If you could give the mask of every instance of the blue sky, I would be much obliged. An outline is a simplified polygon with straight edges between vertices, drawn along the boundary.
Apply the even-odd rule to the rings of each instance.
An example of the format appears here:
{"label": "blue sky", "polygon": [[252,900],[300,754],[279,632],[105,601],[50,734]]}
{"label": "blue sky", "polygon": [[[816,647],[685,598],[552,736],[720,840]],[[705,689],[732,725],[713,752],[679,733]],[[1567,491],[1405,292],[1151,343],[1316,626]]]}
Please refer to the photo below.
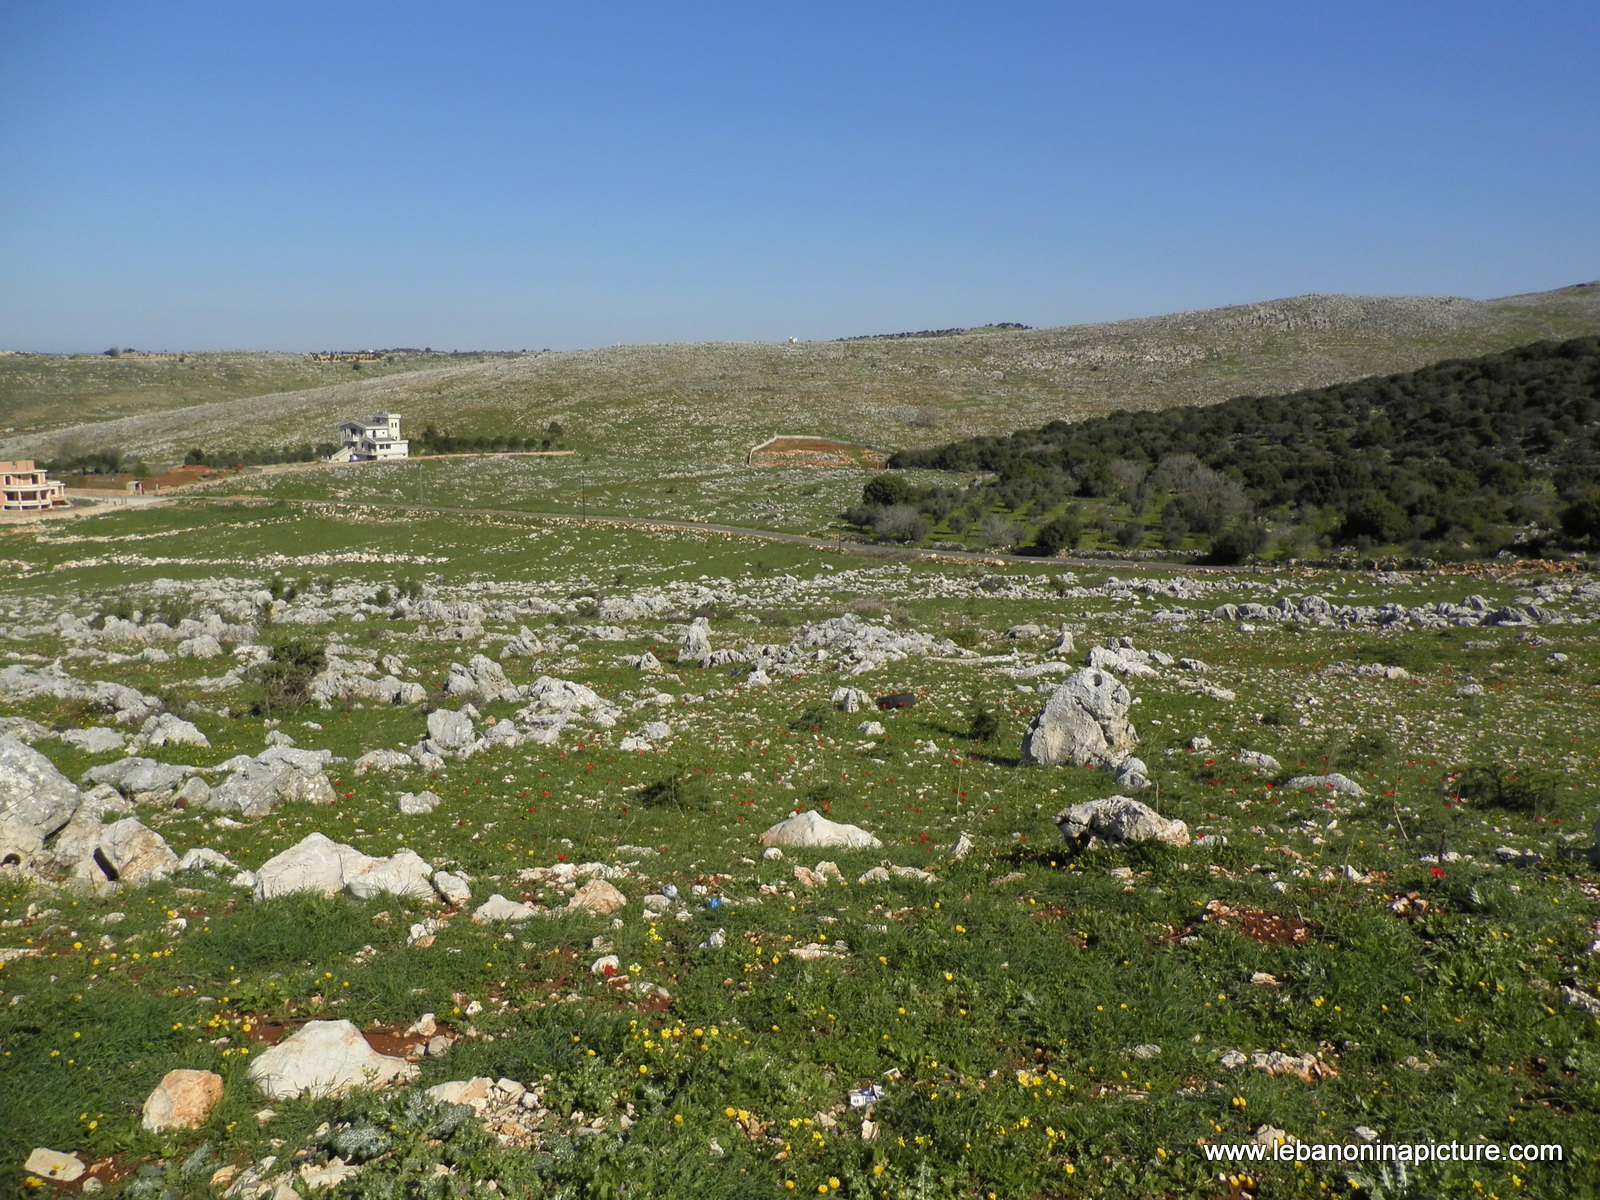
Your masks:
{"label": "blue sky", "polygon": [[1011,320],[1041,326],[1152,314],[1306,293],[1507,295],[1600,278],[1600,6],[1589,0],[1535,4],[1229,2],[766,3],[761,0],[572,4],[501,0],[208,3],[0,0],[0,348],[47,350],[372,347],[567,348],[634,342],[808,339]]}

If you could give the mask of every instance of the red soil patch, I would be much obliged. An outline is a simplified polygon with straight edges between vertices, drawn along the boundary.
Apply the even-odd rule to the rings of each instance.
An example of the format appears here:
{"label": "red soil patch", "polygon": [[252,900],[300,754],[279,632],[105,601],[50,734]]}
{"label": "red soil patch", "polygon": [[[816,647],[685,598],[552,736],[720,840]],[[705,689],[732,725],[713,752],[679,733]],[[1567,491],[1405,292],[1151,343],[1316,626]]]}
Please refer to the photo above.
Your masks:
{"label": "red soil patch", "polygon": [[1174,931],[1169,940],[1181,942],[1193,937],[1198,928],[1208,924],[1223,928],[1235,928],[1244,936],[1260,943],[1272,945],[1306,945],[1317,927],[1314,923],[1254,908],[1235,909],[1217,900],[1212,900],[1206,905],[1199,922],[1193,923],[1182,931]]}
{"label": "red soil patch", "polygon": [[799,465],[822,466],[854,466],[881,469],[886,464],[888,453],[867,447],[823,438],[786,437],[775,439],[751,452],[749,463],[754,466],[782,466]]}

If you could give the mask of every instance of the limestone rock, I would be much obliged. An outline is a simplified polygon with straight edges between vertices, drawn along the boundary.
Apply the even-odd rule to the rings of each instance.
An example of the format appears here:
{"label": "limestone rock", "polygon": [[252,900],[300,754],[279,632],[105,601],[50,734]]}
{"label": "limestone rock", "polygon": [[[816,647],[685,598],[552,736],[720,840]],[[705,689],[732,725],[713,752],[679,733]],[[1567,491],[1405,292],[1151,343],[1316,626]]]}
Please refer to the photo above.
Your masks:
{"label": "limestone rock", "polygon": [[607,915],[627,905],[626,897],[614,886],[603,879],[595,878],[588,881],[576,890],[571,898],[567,907],[572,910],[586,910],[597,915]]}
{"label": "limestone rock", "polygon": [[162,713],[148,719],[141,727],[140,735],[145,745],[157,747],[171,745],[209,747],[211,742],[194,724],[171,713]]}
{"label": "limestone rock", "polygon": [[306,890],[330,896],[344,891],[362,900],[383,893],[431,898],[430,866],[411,850],[404,849],[389,857],[370,857],[345,844],[334,842],[323,834],[315,833],[269,860],[256,871],[255,896],[259,901]]}
{"label": "limestone rock", "polygon": [[314,753],[281,746],[272,748],[253,759],[241,755],[223,765],[234,772],[216,788],[205,802],[206,807],[229,814],[251,818],[264,816],[282,803],[295,801],[323,804],[332,803],[337,797]]}
{"label": "limestone rock", "polygon": [[853,713],[871,705],[872,701],[870,694],[859,688],[842,686],[835,689],[831,697],[831,703],[846,713]]}
{"label": "limestone rock", "polygon": [[90,861],[82,865],[100,874],[100,880],[135,885],[164,878],[177,868],[179,859],[162,837],[134,818],[127,817],[101,829]]}
{"label": "limestone rock", "polygon": [[1288,790],[1314,789],[1321,790],[1330,790],[1339,794],[1358,797],[1366,795],[1364,789],[1358,784],[1344,775],[1335,772],[1322,775],[1306,775],[1294,777],[1281,784],[1281,789]]}
{"label": "limestone rock", "polygon": [[149,758],[133,756],[92,768],[83,776],[88,782],[109,785],[135,803],[158,803],[170,796],[181,787],[191,768],[157,761]]}
{"label": "limestone rock", "polygon": [[92,726],[85,728],[66,731],[60,735],[60,740],[88,754],[99,754],[120,750],[126,745],[126,737],[118,731],[99,726]]}
{"label": "limestone rock", "polygon": [[0,867],[8,866],[25,869],[33,869],[43,856],[44,850],[43,840],[35,828],[14,817],[0,816]]}
{"label": "limestone rock", "polygon": [[345,1020],[309,1022],[292,1036],[258,1055],[251,1063],[247,1073],[268,1099],[283,1100],[308,1095],[315,1098],[340,1097],[357,1088],[374,1088],[415,1078],[418,1069],[401,1058],[381,1055],[372,1050],[355,1025]]}
{"label": "limestone rock", "polygon": [[215,1105],[221,1100],[224,1090],[224,1077],[210,1071],[175,1069],[167,1073],[145,1101],[143,1107],[142,1124],[146,1131],[158,1133],[178,1129],[197,1129],[205,1123]]}
{"label": "limestone rock", "polygon": [[0,738],[0,819],[11,818],[45,838],[65,826],[82,801],[81,793],[44,755],[12,737]]}
{"label": "limestone rock", "polygon": [[1114,796],[1072,806],[1057,815],[1056,823],[1069,843],[1088,837],[1091,847],[1097,843],[1126,844],[1153,840],[1174,846],[1186,846],[1191,841],[1187,823],[1162,817],[1147,805],[1123,796]]}
{"label": "limestone rock", "polygon": [[436,871],[432,878],[432,886],[441,899],[448,904],[459,907],[465,905],[471,898],[469,880],[464,875],[443,871]]}
{"label": "limestone rock", "polygon": [[1023,762],[1056,765],[1071,763],[1113,766],[1132,752],[1138,738],[1126,715],[1132,702],[1126,687],[1102,670],[1090,668],[1079,672],[1055,689],[1041,711],[1032,721],[1022,742]]}
{"label": "limestone rock", "polygon": [[504,698],[516,698],[519,690],[509,679],[499,664],[481,654],[473,656],[465,667],[452,662],[443,689],[446,695],[473,697],[477,703],[488,703]]}
{"label": "limestone rock", "polygon": [[203,634],[183,641],[176,646],[176,653],[179,658],[189,658],[206,659],[218,657],[224,653],[220,643],[215,637],[208,634]]}
{"label": "limestone rock", "polygon": [[852,849],[881,847],[881,841],[869,832],[855,825],[835,823],[823,817],[813,809],[794,815],[766,830],[759,839],[763,846],[779,846]]}
{"label": "limestone rock", "polygon": [[429,714],[427,723],[428,739],[435,749],[443,751],[460,750],[472,744],[476,737],[471,720],[462,712],[441,709]]}
{"label": "limestone rock", "polygon": [[690,624],[681,643],[678,658],[680,664],[704,666],[708,664],[711,656],[709,620],[704,617],[697,617]]}
{"label": "limestone rock", "polygon": [[83,1162],[74,1155],[43,1148],[36,1148],[23,1163],[24,1171],[39,1178],[59,1182],[73,1182],[82,1177],[87,1168]]}
{"label": "limestone rock", "polygon": [[471,921],[476,924],[487,924],[497,922],[515,922],[529,919],[537,915],[541,910],[533,905],[510,900],[500,893],[493,893],[488,900],[472,913]]}
{"label": "limestone rock", "polygon": [[366,752],[356,759],[354,766],[358,772],[377,770],[391,770],[409,768],[414,764],[410,756],[399,750],[380,748]]}
{"label": "limestone rock", "polygon": [[1237,755],[1237,760],[1243,765],[1270,772],[1276,772],[1281,769],[1278,760],[1269,754],[1242,748]]}
{"label": "limestone rock", "polygon": [[412,850],[402,849],[387,858],[372,858],[363,863],[346,860],[343,891],[358,899],[370,899],[382,893],[431,899],[434,894],[430,878],[433,868]]}
{"label": "limestone rock", "polygon": [[397,808],[400,813],[406,815],[424,815],[433,811],[442,801],[438,794],[425,790],[418,793],[404,793],[398,798]]}

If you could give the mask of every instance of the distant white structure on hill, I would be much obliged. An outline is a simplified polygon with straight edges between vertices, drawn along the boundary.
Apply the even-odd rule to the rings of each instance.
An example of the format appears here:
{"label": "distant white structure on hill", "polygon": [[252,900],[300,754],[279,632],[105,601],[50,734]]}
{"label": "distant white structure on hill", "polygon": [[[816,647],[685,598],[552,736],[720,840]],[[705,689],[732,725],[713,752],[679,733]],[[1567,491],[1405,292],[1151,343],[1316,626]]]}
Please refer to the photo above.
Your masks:
{"label": "distant white structure on hill", "polygon": [[393,413],[377,413],[367,422],[347,421],[338,426],[341,437],[341,448],[329,458],[329,462],[358,462],[409,458],[409,443],[400,434],[400,415]]}

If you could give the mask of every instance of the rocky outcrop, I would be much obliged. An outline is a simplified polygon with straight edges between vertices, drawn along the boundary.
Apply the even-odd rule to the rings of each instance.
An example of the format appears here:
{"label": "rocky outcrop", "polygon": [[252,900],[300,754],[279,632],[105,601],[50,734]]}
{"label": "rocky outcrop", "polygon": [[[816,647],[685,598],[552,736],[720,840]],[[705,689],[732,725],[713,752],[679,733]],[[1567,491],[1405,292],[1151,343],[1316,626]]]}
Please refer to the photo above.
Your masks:
{"label": "rocky outcrop", "polygon": [[44,755],[12,737],[0,738],[0,822],[10,821],[44,839],[61,829],[78,809],[82,799],[81,793]]}
{"label": "rocky outcrop", "polygon": [[1047,765],[1080,764],[1114,768],[1132,752],[1138,738],[1127,716],[1132,699],[1125,686],[1100,669],[1086,668],[1056,688],[1039,714],[1031,721],[1021,746],[1023,762]]}
{"label": "rocky outcrop", "polygon": [[164,802],[177,793],[194,768],[166,763],[143,757],[133,756],[92,768],[83,776],[89,783],[108,785],[135,804],[156,804]]}
{"label": "rocky outcrop", "polygon": [[812,809],[795,815],[765,830],[759,840],[762,846],[858,849],[863,848],[879,848],[882,844],[878,838],[859,826],[832,822]]}
{"label": "rocky outcrop", "polygon": [[1180,847],[1190,844],[1190,834],[1186,822],[1164,818],[1143,803],[1123,796],[1114,796],[1072,806],[1057,815],[1056,822],[1067,842],[1092,846],[1104,843],[1121,845],[1152,841]]}
{"label": "rocky outcrop", "polygon": [[253,1058],[247,1074],[269,1100],[286,1100],[306,1096],[317,1098],[340,1097],[355,1089],[369,1089],[412,1080],[419,1069],[402,1058],[381,1055],[374,1051],[351,1021],[310,1021],[293,1035]]}
{"label": "rocky outcrop", "polygon": [[264,900],[298,892],[313,892],[327,896],[345,892],[361,899],[384,893],[422,897],[432,896],[431,867],[411,850],[402,850],[387,858],[369,857],[347,844],[337,843],[320,833],[312,833],[294,846],[271,858],[255,872],[255,899]]}
{"label": "rocky outcrop", "polygon": [[332,803],[337,797],[322,768],[332,757],[328,751],[307,751],[285,746],[274,746],[253,758],[241,755],[221,765],[231,773],[203,803],[212,810],[250,818],[262,817],[284,802]]}
{"label": "rocky outcrop", "polygon": [[210,1071],[175,1069],[167,1073],[145,1101],[142,1110],[142,1126],[147,1132],[158,1133],[182,1129],[197,1129],[204,1125],[212,1110],[224,1094],[224,1081],[222,1076]]}
{"label": "rocky outcrop", "polygon": [[691,665],[704,666],[709,665],[712,652],[710,642],[710,630],[708,618],[696,617],[687,628],[679,650],[678,661],[680,665]]}
{"label": "rocky outcrop", "polygon": [[467,666],[451,662],[443,690],[446,695],[469,698],[476,704],[486,704],[502,699],[516,699],[520,693],[518,688],[509,680],[500,664],[480,654],[472,657]]}

